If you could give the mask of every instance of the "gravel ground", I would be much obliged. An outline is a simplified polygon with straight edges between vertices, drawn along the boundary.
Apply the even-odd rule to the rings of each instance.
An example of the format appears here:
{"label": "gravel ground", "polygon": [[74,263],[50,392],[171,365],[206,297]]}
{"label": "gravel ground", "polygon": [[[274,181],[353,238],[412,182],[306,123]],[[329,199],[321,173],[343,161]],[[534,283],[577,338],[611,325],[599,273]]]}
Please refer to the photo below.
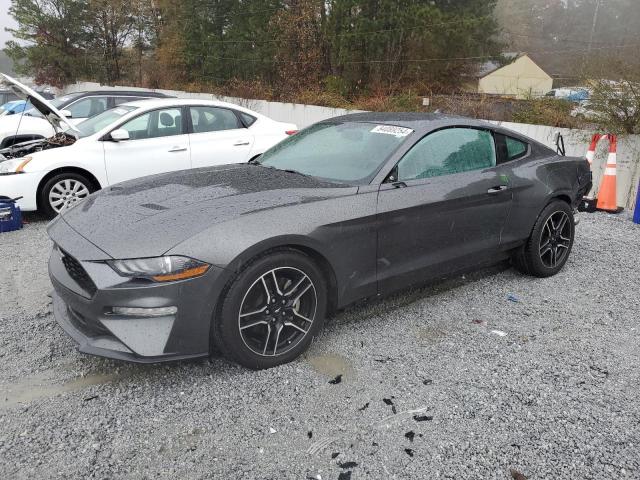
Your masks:
{"label": "gravel ground", "polygon": [[[305,357],[288,365],[261,372],[246,371],[221,359],[156,366],[132,365],[81,355],[52,319],[46,263],[49,247],[44,222],[34,221],[20,231],[0,235],[0,365],[0,478],[328,479],[455,478],[532,478],[640,478],[640,229],[625,217],[598,214],[583,216],[573,254],[564,270],[554,278],[543,280],[525,277],[506,267],[459,277],[440,285],[409,291],[378,303],[355,307],[334,317]],[[329,382],[340,374],[342,382]]]}

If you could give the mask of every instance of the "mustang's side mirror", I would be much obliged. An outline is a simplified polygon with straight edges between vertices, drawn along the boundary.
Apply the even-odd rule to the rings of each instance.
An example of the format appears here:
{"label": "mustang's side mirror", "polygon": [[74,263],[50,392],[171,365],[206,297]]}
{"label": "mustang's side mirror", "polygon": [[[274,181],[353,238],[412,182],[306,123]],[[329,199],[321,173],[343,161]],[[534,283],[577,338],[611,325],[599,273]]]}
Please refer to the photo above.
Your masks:
{"label": "mustang's side mirror", "polygon": [[72,118],[72,114],[71,111],[67,110],[61,110],[60,113],[66,118]]}
{"label": "mustang's side mirror", "polygon": [[127,130],[123,129],[116,129],[111,132],[110,135],[111,140],[115,141],[116,142],[125,141],[130,139],[129,133]]}

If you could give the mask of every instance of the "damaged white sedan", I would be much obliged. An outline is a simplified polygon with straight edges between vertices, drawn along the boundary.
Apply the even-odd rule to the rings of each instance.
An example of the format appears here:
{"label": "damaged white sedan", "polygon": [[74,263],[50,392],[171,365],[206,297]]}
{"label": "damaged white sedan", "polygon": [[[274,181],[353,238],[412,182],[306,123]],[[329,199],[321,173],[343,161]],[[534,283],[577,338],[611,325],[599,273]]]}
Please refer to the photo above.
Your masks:
{"label": "damaged white sedan", "polygon": [[20,199],[17,204],[25,211],[40,211],[51,218],[86,197],[94,191],[123,181],[154,174],[231,163],[242,163],[253,159],[297,130],[295,125],[275,121],[255,112],[236,105],[216,101],[168,98],[143,100],[122,104],[74,126],[52,105],[34,91],[3,74],[3,81],[18,87],[28,101],[43,114],[57,132],[53,137],[17,144],[0,151],[0,195]]}

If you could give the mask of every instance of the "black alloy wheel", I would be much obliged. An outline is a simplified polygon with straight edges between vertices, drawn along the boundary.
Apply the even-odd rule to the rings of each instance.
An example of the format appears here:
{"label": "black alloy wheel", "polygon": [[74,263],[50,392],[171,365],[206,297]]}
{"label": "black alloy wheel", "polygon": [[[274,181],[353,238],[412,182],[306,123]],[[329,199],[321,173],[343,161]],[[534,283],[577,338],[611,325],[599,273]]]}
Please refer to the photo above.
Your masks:
{"label": "black alloy wheel", "polygon": [[554,200],[545,207],[539,216],[526,243],[515,252],[513,259],[514,266],[523,273],[539,277],[547,277],[557,274],[563,267],[567,261],[573,246],[575,231],[575,222],[572,208],[567,202],[560,200]]}
{"label": "black alloy wheel", "polygon": [[268,368],[289,362],[305,351],[322,327],[327,309],[327,288],[324,274],[312,258],[302,252],[286,248],[265,253],[252,260],[240,271],[227,288],[221,306],[213,318],[212,341],[214,347],[230,359],[249,368],[258,369]]}

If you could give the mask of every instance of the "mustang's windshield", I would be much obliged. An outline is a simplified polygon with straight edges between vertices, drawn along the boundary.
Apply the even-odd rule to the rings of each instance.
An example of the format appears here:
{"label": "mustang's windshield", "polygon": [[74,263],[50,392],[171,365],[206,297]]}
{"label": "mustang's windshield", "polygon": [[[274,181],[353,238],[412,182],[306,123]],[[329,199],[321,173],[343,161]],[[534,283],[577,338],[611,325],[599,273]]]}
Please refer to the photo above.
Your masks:
{"label": "mustang's windshield", "polygon": [[80,132],[79,137],[83,138],[94,134],[106,127],[128,113],[136,109],[138,107],[128,106],[119,106],[115,108],[104,112],[86,120],[75,126]]}
{"label": "mustang's windshield", "polygon": [[356,122],[337,123],[323,122],[310,127],[272,147],[257,160],[258,164],[283,170],[294,170],[300,173],[342,183],[362,183],[370,179],[385,161],[405,140],[414,130],[406,128],[372,123]]}

